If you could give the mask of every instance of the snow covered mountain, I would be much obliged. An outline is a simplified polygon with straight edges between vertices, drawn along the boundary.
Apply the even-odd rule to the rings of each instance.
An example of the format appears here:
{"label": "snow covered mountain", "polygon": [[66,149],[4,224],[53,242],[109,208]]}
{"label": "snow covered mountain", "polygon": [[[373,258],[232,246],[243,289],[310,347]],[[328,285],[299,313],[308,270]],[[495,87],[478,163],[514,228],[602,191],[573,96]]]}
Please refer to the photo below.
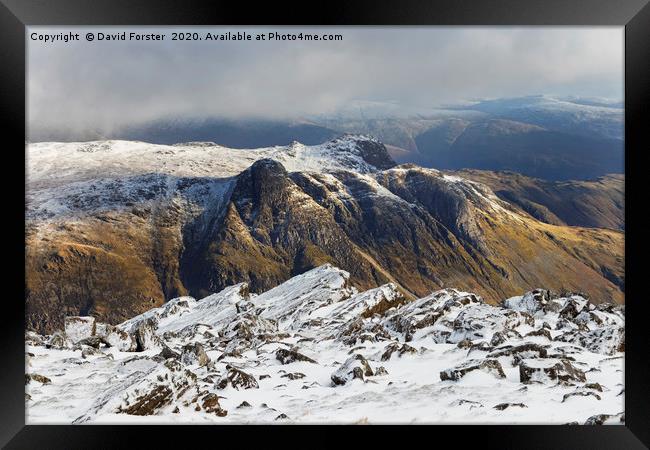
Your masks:
{"label": "snow covered mountain", "polygon": [[624,423],[623,406],[624,307],[605,303],[596,305],[577,294],[559,295],[540,289],[489,306],[477,295],[448,288],[409,302],[392,282],[363,292],[351,285],[351,274],[328,264],[312,269],[256,296],[244,282],[201,299],[179,297],[112,327],[91,317],[66,317],[64,329],[47,336],[27,332],[26,423],[304,423],[584,423]]}
{"label": "snow covered mountain", "polygon": [[91,315],[114,325],[181,295],[202,298],[236,283],[247,282],[252,293],[262,293],[310,269],[329,263],[349,272],[351,284],[363,291],[391,282],[409,300],[426,296],[433,291],[449,287],[475,292],[491,303],[540,286],[558,291],[582,291],[595,301],[624,302],[623,232],[556,225],[537,220],[516,202],[500,198],[485,184],[445,173],[412,165],[395,166],[384,145],[366,136],[345,136],[313,147],[295,143],[288,146],[237,151],[209,143],[192,143],[170,146],[120,141],[77,143],[41,143],[28,145],[27,208],[26,311],[28,328],[46,334],[62,328],[64,316]]}

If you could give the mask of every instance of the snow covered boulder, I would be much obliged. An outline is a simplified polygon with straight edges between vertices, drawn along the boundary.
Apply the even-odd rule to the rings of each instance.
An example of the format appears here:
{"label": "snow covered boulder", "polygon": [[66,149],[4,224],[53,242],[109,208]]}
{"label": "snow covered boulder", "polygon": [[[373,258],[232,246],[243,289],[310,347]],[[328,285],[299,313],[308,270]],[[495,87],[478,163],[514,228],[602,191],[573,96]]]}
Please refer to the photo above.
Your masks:
{"label": "snow covered boulder", "polygon": [[520,380],[523,383],[540,382],[557,381],[566,383],[577,382],[585,382],[586,378],[585,373],[573,366],[568,360],[544,359],[538,360],[524,360],[519,364]]}
{"label": "snow covered boulder", "polygon": [[502,306],[505,308],[517,311],[529,313],[534,315],[537,312],[545,308],[552,298],[550,291],[543,289],[536,289],[526,293],[522,296],[518,296],[507,299],[502,302]]}
{"label": "snow covered boulder", "polygon": [[530,342],[515,346],[506,346],[495,349],[492,353],[488,354],[488,358],[492,358],[511,357],[515,365],[516,364],[525,359],[540,358],[547,358],[547,351],[546,346],[544,346]]}
{"label": "snow covered boulder", "polygon": [[316,361],[294,350],[281,349],[277,349],[276,355],[276,359],[283,364],[289,364],[296,361],[301,361],[313,363],[317,363]]}
{"label": "snow covered boulder", "polygon": [[477,370],[487,373],[496,377],[497,378],[505,378],[505,374],[501,365],[498,360],[493,359],[478,360],[474,359],[465,362],[453,368],[444,370],[445,371],[440,372],[440,379],[443,381],[447,380],[458,381],[468,373]]}
{"label": "snow covered boulder", "polygon": [[197,365],[200,367],[207,365],[210,361],[210,360],[202,345],[199,343],[192,344],[184,345],[180,357],[181,362],[186,365]]}
{"label": "snow covered boulder", "polygon": [[400,357],[405,354],[416,354],[417,350],[407,344],[401,344],[394,342],[385,347],[381,359],[383,361],[387,361],[391,359],[393,353],[397,352]]}
{"label": "snow covered boulder", "polygon": [[73,343],[77,343],[83,339],[88,338],[95,335],[96,328],[95,317],[69,316],[64,318],[64,328],[66,337]]}
{"label": "snow covered boulder", "polygon": [[607,326],[588,331],[573,330],[560,335],[555,338],[555,341],[566,342],[581,346],[592,352],[608,355],[612,355],[616,353],[625,351],[625,330],[623,326],[612,325],[614,326]]}
{"label": "snow covered boulder", "polygon": [[122,352],[131,352],[135,351],[137,347],[137,343],[135,337],[116,327],[111,327],[107,331],[104,338],[109,345],[113,347]]}
{"label": "snow covered boulder", "polygon": [[157,327],[157,320],[149,318],[143,320],[138,323],[134,333],[137,347],[135,351],[143,351],[151,349],[162,349],[163,345],[162,340],[157,335],[155,331]]}
{"label": "snow covered boulder", "polygon": [[55,332],[47,339],[45,343],[45,347],[49,349],[50,348],[58,349],[71,348],[72,344],[69,339],[67,339],[65,335],[61,332]]}
{"label": "snow covered boulder", "polygon": [[343,385],[354,379],[359,379],[364,382],[364,376],[373,376],[373,371],[368,362],[362,355],[358,354],[349,358],[345,362],[336,372],[331,375],[331,379],[334,385]]}

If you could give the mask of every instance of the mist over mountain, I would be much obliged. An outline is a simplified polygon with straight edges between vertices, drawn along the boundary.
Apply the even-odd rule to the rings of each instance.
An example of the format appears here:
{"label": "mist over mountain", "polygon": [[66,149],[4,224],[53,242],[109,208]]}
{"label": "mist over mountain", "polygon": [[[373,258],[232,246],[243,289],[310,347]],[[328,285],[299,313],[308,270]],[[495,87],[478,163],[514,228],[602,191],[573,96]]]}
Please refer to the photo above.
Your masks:
{"label": "mist over mountain", "polygon": [[439,108],[416,107],[393,102],[355,101],[335,112],[296,119],[225,119],[213,118],[191,119],[162,119],[139,125],[133,125],[110,132],[95,132],[91,130],[72,134],[64,129],[50,130],[37,129],[30,136],[30,141],[77,141],[107,139],[135,140],[159,144],[171,144],[196,141],[208,141],[232,148],[251,148],[285,145],[295,141],[308,145],[319,144],[346,133],[369,135],[386,144],[390,154],[398,163],[414,163],[430,168],[457,170],[461,169],[506,170],[548,180],[584,180],[624,171],[623,110],[619,102],[588,98],[537,95],[524,97],[486,100]]}

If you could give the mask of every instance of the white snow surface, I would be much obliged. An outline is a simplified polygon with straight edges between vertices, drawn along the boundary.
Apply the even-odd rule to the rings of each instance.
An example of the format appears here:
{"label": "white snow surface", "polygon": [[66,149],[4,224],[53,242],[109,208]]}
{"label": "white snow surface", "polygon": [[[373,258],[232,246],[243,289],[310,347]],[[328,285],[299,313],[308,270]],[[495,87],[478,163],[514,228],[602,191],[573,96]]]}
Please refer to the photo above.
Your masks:
{"label": "white snow surface", "polygon": [[[532,292],[491,307],[476,295],[448,288],[408,303],[391,283],[362,293],[349,286],[349,273],[327,264],[297,276],[261,295],[249,295],[246,284],[239,284],[199,300],[183,296],[118,325],[125,333],[137,335],[143,323],[151,324],[162,344],[141,351],[123,352],[102,343],[95,349],[68,339],[57,343],[57,336],[28,335],[26,371],[34,378],[26,384],[27,424],[77,423],[394,423],[497,423],[540,424],[584,423],[600,415],[606,423],[623,423],[624,400],[623,369],[624,312],[621,306],[594,305],[578,295],[560,297]],[[564,381],[547,377],[542,371],[564,363],[570,364],[578,377]],[[210,361],[206,364],[175,356],[200,343]],[[523,382],[519,371],[522,364],[537,371],[531,382]],[[204,402],[211,393],[218,395],[219,415]],[[457,380],[441,380],[441,373],[457,374],[472,367]],[[51,382],[42,383],[36,375],[47,377]],[[162,346],[172,353],[160,355]],[[332,382],[335,374],[344,384]]]}
{"label": "white snow surface", "polygon": [[[212,143],[188,143],[172,145],[162,145],[133,141],[100,141],[63,143],[51,142],[31,143],[27,145],[27,220],[40,223],[74,220],[90,214],[108,211],[127,211],[139,206],[152,208],[172,202],[190,217],[194,217],[212,207],[216,213],[224,206],[234,185],[236,176],[260,159],[270,159],[280,162],[288,172],[301,172],[305,174],[321,174],[324,180],[340,188],[337,194],[344,201],[353,195],[332,173],[345,172],[364,186],[365,195],[379,196],[393,202],[408,203],[378,182],[377,175],[384,173],[391,177],[404,176],[406,169],[396,168],[381,171],[364,160],[359,147],[360,142],[368,141],[377,142],[374,138],[361,135],[347,135],[318,145],[308,146],[295,142],[289,145],[255,149],[231,149]],[[469,198],[480,198],[495,212],[516,216],[486,186],[432,169],[419,168],[413,169],[435,176]]]}

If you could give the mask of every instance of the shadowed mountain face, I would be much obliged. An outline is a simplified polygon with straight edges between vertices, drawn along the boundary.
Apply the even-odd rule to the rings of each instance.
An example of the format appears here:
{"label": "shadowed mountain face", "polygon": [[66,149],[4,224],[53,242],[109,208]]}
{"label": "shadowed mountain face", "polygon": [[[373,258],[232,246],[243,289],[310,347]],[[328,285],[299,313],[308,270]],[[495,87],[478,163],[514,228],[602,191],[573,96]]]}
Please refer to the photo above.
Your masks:
{"label": "shadowed mountain face", "polygon": [[590,179],[609,173],[623,173],[623,141],[602,138],[598,139],[548,130],[524,123],[493,119],[488,121],[469,124],[462,130],[462,124],[455,122],[446,123],[439,128],[434,128],[416,137],[419,155],[425,165],[442,169],[451,169],[474,168],[488,170],[510,170],[529,176],[551,180]]}
{"label": "shadowed mountain face", "polygon": [[[492,302],[536,287],[585,292],[595,301],[624,301],[623,233],[617,231],[556,225],[535,219],[518,204],[498,197],[486,184],[412,165],[395,166],[383,145],[369,138],[345,137],[313,148],[295,144],[285,148],[234,150],[206,145],[164,146],[124,142],[89,144],[38,144],[30,148],[31,179],[28,199],[27,262],[27,325],[42,332],[59,328],[65,314],[91,314],[114,324],[181,294],[201,296],[246,280],[252,292],[262,292],[294,276],[327,262],[349,271],[351,283],[364,290],[391,281],[408,298],[422,297],[439,288],[452,287],[475,292]],[[157,175],[138,175],[139,171],[155,171]],[[84,167],[73,162],[83,156]],[[98,173],[93,167],[111,168]]]}

